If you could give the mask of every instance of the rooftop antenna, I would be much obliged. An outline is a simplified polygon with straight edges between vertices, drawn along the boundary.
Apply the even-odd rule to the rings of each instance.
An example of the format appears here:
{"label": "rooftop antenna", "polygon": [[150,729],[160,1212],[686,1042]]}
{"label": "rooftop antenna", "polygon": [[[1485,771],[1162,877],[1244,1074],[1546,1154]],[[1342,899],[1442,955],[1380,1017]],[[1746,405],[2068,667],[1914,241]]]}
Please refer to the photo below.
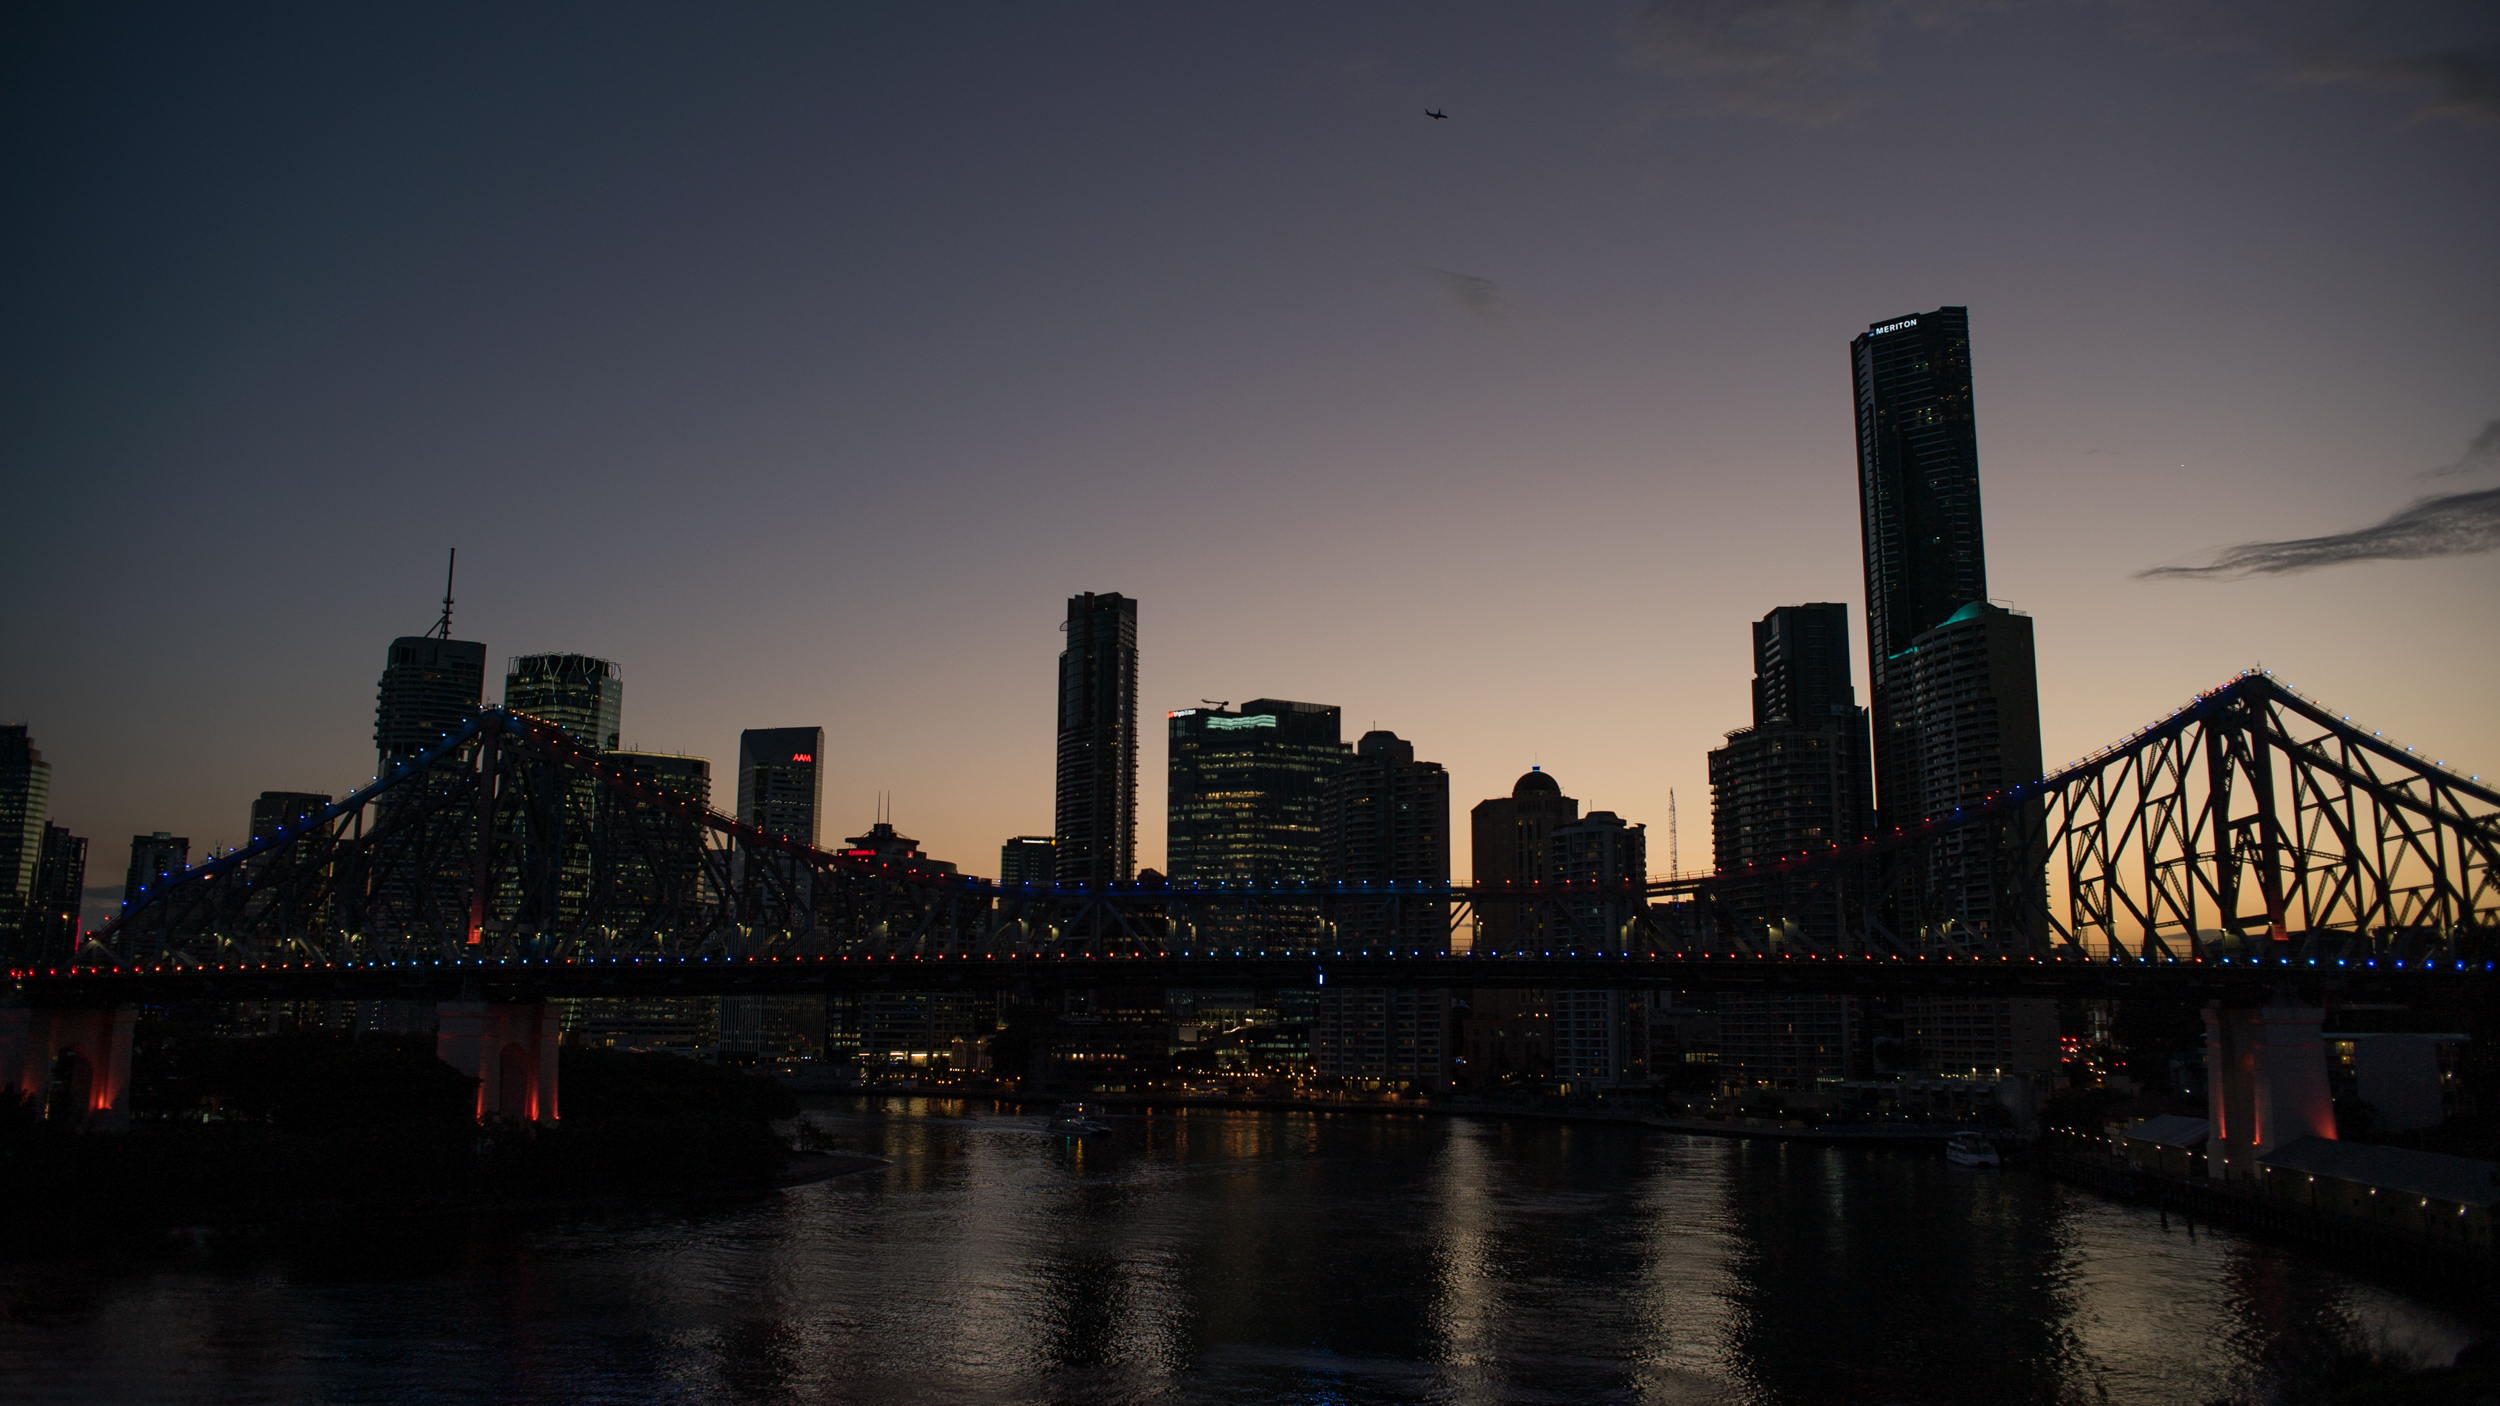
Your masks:
{"label": "rooftop antenna", "polygon": [[442,600],[442,612],[433,634],[448,641],[451,637],[453,604],[453,581],[456,568],[456,547],[450,549],[447,565],[445,594]]}
{"label": "rooftop antenna", "polygon": [[1668,825],[1668,833],[1670,856],[1669,874],[1680,874],[1680,852],[1677,823],[1677,813],[1675,791],[1670,787]]}

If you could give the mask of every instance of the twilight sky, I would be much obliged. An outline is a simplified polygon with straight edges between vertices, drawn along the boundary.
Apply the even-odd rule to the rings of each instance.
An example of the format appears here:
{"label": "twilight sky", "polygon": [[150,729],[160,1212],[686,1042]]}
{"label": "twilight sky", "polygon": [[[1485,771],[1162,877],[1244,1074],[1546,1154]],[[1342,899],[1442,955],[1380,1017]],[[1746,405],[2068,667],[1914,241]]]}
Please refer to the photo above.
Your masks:
{"label": "twilight sky", "polygon": [[2470,773],[2500,768],[2500,193],[2500,11],[2489,5],[1671,0],[1655,5],[13,7],[0,42],[0,164],[4,162],[0,720],[27,722],[54,768],[54,818],[95,839],[90,881],[117,885],[136,830],[235,844],[260,789],[350,790],[372,771],[372,695],[388,640],[432,624],[445,547],[461,549],[457,633],[507,655],[577,649],[622,663],[626,744],[732,761],[742,726],[825,725],[829,835],[864,829],[880,791],[933,854],[993,874],[1000,839],[1050,827],[1055,627],[1071,591],[1141,598],[1143,860],[1162,863],[1163,710],[1261,695],[1333,703],[1449,766],[1459,811],[1539,761],[1583,801],[1648,823],[1660,872],[1673,789],[1685,868],[1708,863],[1706,750],[1748,719],[1749,621],[1785,602],[1863,599],[1846,344],[1867,323],[1952,302],[1970,306],[1992,595],[2035,615],[2051,764],[2111,740],[2251,664]]}

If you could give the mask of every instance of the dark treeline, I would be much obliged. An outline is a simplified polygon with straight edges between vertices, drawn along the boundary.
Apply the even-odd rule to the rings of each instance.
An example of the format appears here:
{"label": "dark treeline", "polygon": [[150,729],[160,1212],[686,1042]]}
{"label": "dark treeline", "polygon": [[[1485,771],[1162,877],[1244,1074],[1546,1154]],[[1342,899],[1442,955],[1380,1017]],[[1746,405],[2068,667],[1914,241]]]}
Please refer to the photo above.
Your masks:
{"label": "dark treeline", "polygon": [[764,1187],[784,1168],[790,1152],[770,1124],[798,1112],[789,1093],[769,1079],[669,1055],[567,1049],[562,1056],[561,1123],[543,1126],[478,1126],[475,1082],[440,1061],[427,1037],[295,1035],[221,1039],[177,1021],[144,1021],[134,1048],[131,1129],[115,1133],[81,1133],[39,1120],[39,1107],[14,1100],[0,1106],[0,1245],[23,1250],[103,1243],[142,1244],[191,1227],[248,1225],[342,1217],[369,1219],[591,1198],[709,1194]]}

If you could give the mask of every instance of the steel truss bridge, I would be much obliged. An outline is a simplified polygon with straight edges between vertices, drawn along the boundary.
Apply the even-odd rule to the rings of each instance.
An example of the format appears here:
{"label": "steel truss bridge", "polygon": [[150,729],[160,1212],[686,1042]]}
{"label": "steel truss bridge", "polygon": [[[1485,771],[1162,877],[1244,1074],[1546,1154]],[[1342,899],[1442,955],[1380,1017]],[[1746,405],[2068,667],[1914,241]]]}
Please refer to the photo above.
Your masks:
{"label": "steel truss bridge", "polygon": [[[23,997],[60,1006],[175,998],[623,995],[1047,985],[1743,986],[2081,996],[2144,988],[2217,990],[2323,979],[2387,984],[2491,972],[2500,946],[2500,795],[2252,671],[2055,774],[1876,838],[1723,873],[1607,884],[1373,885],[1331,883],[1007,885],[872,851],[831,852],[723,817],[624,754],[597,753],[538,718],[490,707],[388,776],[279,832],[167,878],[70,951],[15,954],[8,975]],[[1498,909],[1513,950],[1481,950],[1461,937]]]}

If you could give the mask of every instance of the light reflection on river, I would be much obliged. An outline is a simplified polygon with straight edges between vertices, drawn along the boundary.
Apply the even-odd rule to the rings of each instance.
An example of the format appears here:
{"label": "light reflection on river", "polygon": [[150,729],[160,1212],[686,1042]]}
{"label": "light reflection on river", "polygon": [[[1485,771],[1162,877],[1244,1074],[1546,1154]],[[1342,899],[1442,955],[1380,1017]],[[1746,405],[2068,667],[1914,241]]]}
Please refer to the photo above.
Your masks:
{"label": "light reflection on river", "polygon": [[169,1264],[15,1265],[0,1272],[0,1396],[12,1401],[939,1402],[2143,1402],[2196,1406],[2239,1390],[2277,1342],[2345,1322],[2442,1361],[2470,1336],[2480,1310],[2426,1292],[2395,1290],[2300,1252],[2184,1227],[2013,1171],[1956,1169],[1932,1154],[1717,1140],[1590,1124],[1204,1111],[1118,1118],[1113,1135],[1080,1142],[1044,1133],[1040,1120],[944,1102],[897,1099],[810,1110],[844,1145],[894,1158],[895,1166],[751,1202],[568,1222],[329,1235],[313,1245],[198,1255]]}

